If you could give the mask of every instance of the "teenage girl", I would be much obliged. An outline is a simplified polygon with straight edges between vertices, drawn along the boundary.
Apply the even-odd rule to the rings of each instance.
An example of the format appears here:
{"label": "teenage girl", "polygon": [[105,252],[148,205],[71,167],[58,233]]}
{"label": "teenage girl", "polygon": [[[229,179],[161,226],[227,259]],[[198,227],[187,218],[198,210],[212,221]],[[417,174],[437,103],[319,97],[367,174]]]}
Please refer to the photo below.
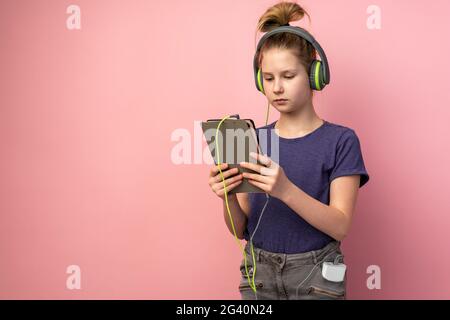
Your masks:
{"label": "teenage girl", "polygon": [[[339,282],[330,281],[322,276],[323,262],[344,263],[340,244],[349,232],[359,188],[368,182],[369,176],[365,168],[359,140],[353,129],[324,120],[315,111],[309,75],[312,62],[316,59],[316,51],[309,42],[294,34],[278,33],[268,38],[260,51],[258,62],[262,73],[264,93],[269,102],[280,114],[279,120],[265,126],[257,129],[258,134],[265,129],[268,142],[273,134],[278,140],[277,161],[271,158],[272,147],[267,146],[262,155],[252,155],[255,161],[240,163],[241,167],[251,169],[252,173],[237,174],[237,168],[228,170],[228,164],[215,165],[210,169],[209,184],[213,192],[224,201],[224,217],[228,229],[240,239],[247,240],[243,259],[240,266],[241,278],[239,289],[242,299],[345,299],[347,275]],[[268,9],[259,20],[257,31],[266,32],[310,15],[295,2],[281,2]],[[220,170],[223,175],[227,193],[236,187],[245,179],[265,192],[228,194],[228,203],[234,225],[233,229],[226,206],[224,184]]]}

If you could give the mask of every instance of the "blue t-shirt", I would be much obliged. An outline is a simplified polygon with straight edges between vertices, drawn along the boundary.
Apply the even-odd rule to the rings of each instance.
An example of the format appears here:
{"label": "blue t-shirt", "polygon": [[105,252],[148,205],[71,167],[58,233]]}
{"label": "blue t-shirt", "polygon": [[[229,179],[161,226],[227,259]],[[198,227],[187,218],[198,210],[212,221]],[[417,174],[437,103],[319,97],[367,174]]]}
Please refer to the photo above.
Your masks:
{"label": "blue t-shirt", "polygon": [[[289,180],[310,196],[325,204],[329,205],[330,187],[331,181],[336,177],[360,174],[360,188],[369,181],[369,176],[365,168],[359,140],[354,130],[325,120],[319,128],[301,137],[293,138],[285,138],[278,136],[274,130],[275,122],[266,126],[256,129],[261,150],[264,154],[269,156],[282,167]],[[278,198],[270,197],[253,240],[254,246],[267,251],[286,254],[301,253],[322,248],[334,239],[311,225],[298,214]],[[248,242],[255,228],[264,205],[267,199],[265,193],[249,193],[250,212],[247,227],[244,233],[244,237]],[[278,139],[278,150],[272,158],[271,144],[275,145],[273,138]]]}

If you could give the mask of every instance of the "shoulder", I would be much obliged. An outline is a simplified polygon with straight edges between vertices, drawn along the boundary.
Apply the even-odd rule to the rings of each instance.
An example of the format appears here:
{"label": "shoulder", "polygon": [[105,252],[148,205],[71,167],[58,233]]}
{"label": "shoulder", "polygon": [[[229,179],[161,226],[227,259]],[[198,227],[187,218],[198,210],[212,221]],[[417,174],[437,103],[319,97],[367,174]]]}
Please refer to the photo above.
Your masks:
{"label": "shoulder", "polygon": [[359,139],[357,134],[354,129],[351,128],[346,126],[327,121],[327,126],[326,135],[331,138],[336,145],[341,145],[347,143],[358,143],[359,145]]}
{"label": "shoulder", "polygon": [[327,121],[327,125],[328,131],[333,133],[337,135],[340,139],[343,136],[348,136],[355,135],[356,137],[356,133],[355,130],[349,127],[339,124]]}
{"label": "shoulder", "polygon": [[264,126],[258,127],[256,129],[257,132],[262,129],[269,129],[273,127],[276,121],[273,122]]}

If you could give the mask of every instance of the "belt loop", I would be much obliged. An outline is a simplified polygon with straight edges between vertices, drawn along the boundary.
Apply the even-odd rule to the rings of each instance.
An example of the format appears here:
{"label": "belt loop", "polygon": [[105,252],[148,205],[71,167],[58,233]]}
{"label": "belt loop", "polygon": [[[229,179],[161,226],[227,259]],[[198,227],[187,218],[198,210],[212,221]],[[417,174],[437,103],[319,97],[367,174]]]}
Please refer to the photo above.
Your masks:
{"label": "belt loop", "polygon": [[260,262],[260,258],[261,250],[260,252],[259,248],[255,247],[254,249],[255,253],[255,258],[257,262]]}
{"label": "belt loop", "polygon": [[311,251],[313,257],[313,261],[314,265],[317,264],[317,259],[315,251]]}
{"label": "belt loop", "polygon": [[337,244],[335,248],[336,251],[341,251],[341,242],[339,241],[337,241]]}

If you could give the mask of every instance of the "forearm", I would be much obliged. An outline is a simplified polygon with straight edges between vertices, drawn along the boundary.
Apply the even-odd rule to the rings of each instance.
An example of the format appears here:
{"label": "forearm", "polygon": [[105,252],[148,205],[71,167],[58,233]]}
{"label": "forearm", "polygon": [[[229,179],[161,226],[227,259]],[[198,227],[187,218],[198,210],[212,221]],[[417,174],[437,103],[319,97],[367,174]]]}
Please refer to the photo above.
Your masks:
{"label": "forearm", "polygon": [[[244,239],[244,231],[247,225],[247,217],[241,208],[237,198],[236,194],[228,194],[228,205],[233,221],[237,237],[240,239]],[[230,219],[230,215],[228,212],[225,200],[223,200],[223,208],[224,218],[227,226],[230,232],[234,235],[233,228]]]}
{"label": "forearm", "polygon": [[346,235],[348,231],[350,222],[348,217],[343,212],[338,209],[325,204],[310,196],[294,184],[292,182],[289,186],[288,191],[284,193],[282,201],[306,221],[317,229],[327,234],[340,242]]}

